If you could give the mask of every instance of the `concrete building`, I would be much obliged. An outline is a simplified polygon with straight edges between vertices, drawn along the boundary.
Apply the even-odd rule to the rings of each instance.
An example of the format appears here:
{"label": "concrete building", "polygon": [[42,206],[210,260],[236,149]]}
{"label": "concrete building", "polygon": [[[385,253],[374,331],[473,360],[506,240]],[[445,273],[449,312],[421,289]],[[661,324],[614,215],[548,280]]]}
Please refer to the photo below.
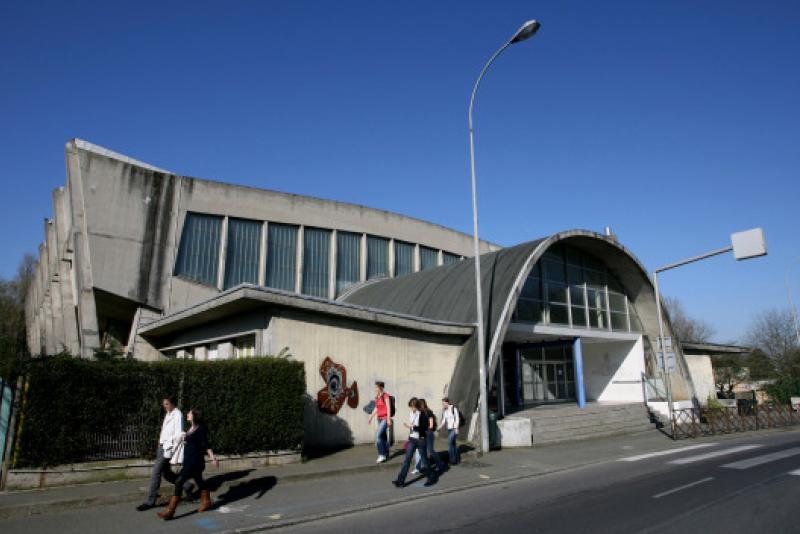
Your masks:
{"label": "concrete building", "polygon": [[[461,260],[471,254],[472,237],[434,224],[372,208],[179,176],[76,139],[66,144],[67,185],[53,193],[54,217],[46,223],[36,280],[27,299],[28,343],[33,354],[63,350],[88,358],[97,350],[118,346],[142,361],[176,357],[210,360],[287,353],[305,363],[307,377],[306,442],[328,445],[372,441],[373,433],[361,408],[371,399],[374,380],[384,380],[402,408],[410,395],[436,400],[447,393],[469,414],[477,404],[478,385],[473,262]],[[653,288],[643,266],[615,237],[574,229],[508,248],[482,242],[483,299],[492,408],[505,416],[546,403],[644,403],[644,376],[660,381],[659,360],[652,348],[658,331]],[[674,398],[688,401],[696,395],[682,350],[677,342],[668,359]]]}

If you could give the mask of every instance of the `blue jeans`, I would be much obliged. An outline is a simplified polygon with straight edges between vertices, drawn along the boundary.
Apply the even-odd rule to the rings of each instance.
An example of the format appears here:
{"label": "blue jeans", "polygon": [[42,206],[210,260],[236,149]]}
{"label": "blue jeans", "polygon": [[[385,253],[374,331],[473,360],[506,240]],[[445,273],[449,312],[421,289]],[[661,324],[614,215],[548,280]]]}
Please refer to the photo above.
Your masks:
{"label": "blue jeans", "polygon": [[378,450],[378,454],[384,456],[388,458],[389,454],[389,449],[387,433],[388,423],[389,422],[385,419],[379,420],[378,429],[376,433],[376,445]]}
{"label": "blue jeans", "polygon": [[448,446],[449,464],[454,465],[460,463],[460,454],[456,442],[458,431],[457,429],[449,429],[448,432]]}
{"label": "blue jeans", "polygon": [[430,459],[434,461],[438,470],[441,473],[444,469],[444,465],[439,456],[436,452],[434,446],[435,436],[435,432],[430,430],[426,432],[425,446],[421,444],[419,454],[418,453],[419,459],[415,467],[419,470],[421,466],[421,458],[426,454],[429,460],[428,464],[430,465]]}
{"label": "blue jeans", "polygon": [[401,483],[405,483],[405,482],[411,462],[415,452],[418,448],[421,449],[420,460],[422,467],[426,470],[428,482],[433,482],[434,478],[433,470],[429,469],[429,465],[425,453],[425,441],[422,441],[415,438],[410,438],[409,440],[401,470],[396,480]]}

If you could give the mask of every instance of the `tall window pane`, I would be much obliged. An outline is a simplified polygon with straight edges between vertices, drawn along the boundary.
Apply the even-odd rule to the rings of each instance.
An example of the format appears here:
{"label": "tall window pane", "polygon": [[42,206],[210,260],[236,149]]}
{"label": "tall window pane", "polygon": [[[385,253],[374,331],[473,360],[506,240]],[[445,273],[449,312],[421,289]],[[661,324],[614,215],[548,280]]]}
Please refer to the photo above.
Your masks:
{"label": "tall window pane", "polygon": [[456,263],[460,260],[460,256],[455,255],[444,251],[443,256],[443,264],[447,265],[449,264]]}
{"label": "tall window pane", "polygon": [[395,269],[394,273],[396,277],[406,275],[413,272],[414,245],[405,242],[395,241]]}
{"label": "tall window pane", "polygon": [[225,265],[224,286],[225,290],[243,283],[258,284],[258,274],[261,222],[255,221],[229,218],[228,225],[227,248]]}
{"label": "tall window pane", "polygon": [[438,266],[438,251],[427,247],[420,246],[420,269],[423,270],[434,267]]}
{"label": "tall window pane", "polygon": [[266,286],[289,291],[295,291],[296,267],[296,249],[298,228],[296,226],[274,223],[268,223]]}
{"label": "tall window pane", "polygon": [[367,279],[383,277],[388,277],[389,272],[388,265],[388,249],[389,241],[388,239],[372,236],[367,236]]}
{"label": "tall window pane", "polygon": [[361,235],[356,233],[344,232],[338,231],[337,236],[336,271],[336,295],[337,297],[353,285],[360,281],[361,243]]}
{"label": "tall window pane", "polygon": [[194,213],[187,213],[184,224],[175,269],[175,274],[204,284],[216,287],[218,271],[220,238],[222,223],[222,217],[218,216]]}
{"label": "tall window pane", "polygon": [[328,293],[330,246],[331,231],[322,229],[306,228],[304,232],[304,248],[303,271],[302,290],[304,294],[327,298]]}

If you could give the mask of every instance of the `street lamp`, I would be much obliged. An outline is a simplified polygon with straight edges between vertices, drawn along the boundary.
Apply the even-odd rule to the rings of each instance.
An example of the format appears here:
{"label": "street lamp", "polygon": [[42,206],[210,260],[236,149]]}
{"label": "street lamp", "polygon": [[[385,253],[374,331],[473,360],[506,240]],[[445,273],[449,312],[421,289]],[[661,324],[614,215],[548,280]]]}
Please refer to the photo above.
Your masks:
{"label": "street lamp", "polygon": [[[798,345],[800,348],[800,327],[798,323],[797,311],[794,305],[792,297],[792,292],[790,284],[790,275],[792,268],[791,264],[786,270],[785,281],[790,310],[792,315],[793,322]],[[800,262],[800,259],[797,260]]]}
{"label": "street lamp", "polygon": [[732,234],[730,246],[712,251],[701,255],[667,265],[654,270],[653,279],[656,301],[657,315],[659,326],[659,336],[656,346],[656,352],[661,351],[662,367],[664,375],[671,432],[674,439],[673,403],[670,377],[668,367],[667,347],[671,344],[671,339],[665,338],[658,280],[658,273],[692,263],[721,254],[733,251],[735,259],[742,260],[767,255],[764,233],[761,227],[749,230]]}
{"label": "street lamp", "polygon": [[539,30],[540,24],[537,20],[529,20],[500,48],[492,55],[481,71],[472,91],[469,108],[469,128],[472,196],[474,253],[475,269],[479,367],[479,412],[481,443],[480,451],[489,452],[487,397],[487,385],[485,353],[485,337],[483,320],[482,297],[480,274],[480,258],[478,228],[476,179],[475,167],[474,146],[473,111],[476,94],[480,83],[488,69],[497,57],[509,46],[532,37]]}

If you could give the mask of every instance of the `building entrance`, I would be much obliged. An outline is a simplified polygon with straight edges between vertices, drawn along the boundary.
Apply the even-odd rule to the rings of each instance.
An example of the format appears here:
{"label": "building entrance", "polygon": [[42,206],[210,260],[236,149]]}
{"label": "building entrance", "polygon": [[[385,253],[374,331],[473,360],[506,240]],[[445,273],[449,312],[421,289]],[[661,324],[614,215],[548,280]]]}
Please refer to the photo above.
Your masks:
{"label": "building entrance", "polygon": [[520,397],[523,405],[538,404],[549,402],[569,401],[576,399],[574,366],[571,343],[567,345],[559,345],[531,346],[518,349],[518,357],[521,373],[521,386]]}

